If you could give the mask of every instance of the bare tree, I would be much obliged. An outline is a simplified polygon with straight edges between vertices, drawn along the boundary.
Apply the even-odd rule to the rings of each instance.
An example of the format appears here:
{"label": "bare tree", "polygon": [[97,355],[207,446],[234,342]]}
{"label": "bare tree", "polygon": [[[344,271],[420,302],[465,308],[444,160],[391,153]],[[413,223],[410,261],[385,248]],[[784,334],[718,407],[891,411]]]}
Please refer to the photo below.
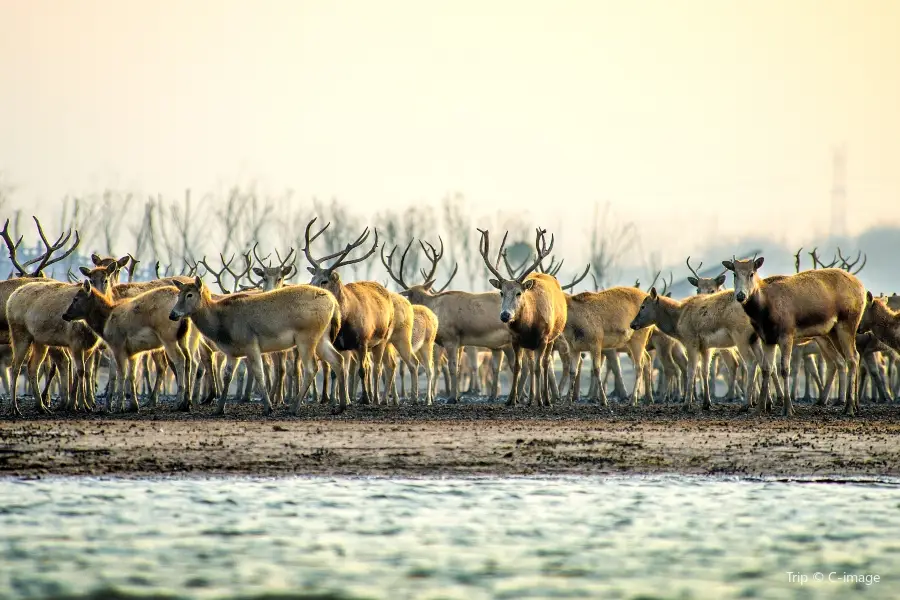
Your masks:
{"label": "bare tree", "polygon": [[455,193],[444,198],[442,202],[443,215],[449,241],[448,245],[451,250],[450,262],[462,264],[469,281],[469,289],[476,289],[475,282],[480,280],[485,270],[481,256],[476,245],[475,228],[471,221],[464,197],[459,193]]}
{"label": "bare tree", "polygon": [[595,205],[595,214],[591,236],[590,259],[592,270],[598,284],[603,289],[619,276],[619,267],[622,257],[634,246],[637,236],[637,229],[633,222],[618,222],[611,214],[611,205],[607,202],[601,210],[599,203]]}

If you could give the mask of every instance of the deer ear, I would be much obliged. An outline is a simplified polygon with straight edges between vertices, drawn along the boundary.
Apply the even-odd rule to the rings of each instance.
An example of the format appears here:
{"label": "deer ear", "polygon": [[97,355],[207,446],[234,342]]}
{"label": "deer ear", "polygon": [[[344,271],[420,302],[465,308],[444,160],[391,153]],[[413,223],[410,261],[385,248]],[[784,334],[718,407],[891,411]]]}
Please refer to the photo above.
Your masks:
{"label": "deer ear", "polygon": [[871,291],[867,291],[866,298],[866,303],[867,305],[872,304],[872,303],[874,299],[872,294]]}
{"label": "deer ear", "polygon": [[102,258],[98,255],[96,253],[92,253],[91,255],[91,259],[94,265],[99,266],[102,264]]}
{"label": "deer ear", "polygon": [[651,287],[651,289],[649,293],[651,299],[655,300],[654,301],[658,300],[658,293],[655,287]]}
{"label": "deer ear", "polygon": [[195,276],[194,285],[199,289],[201,289],[203,285],[202,279],[199,276]]}
{"label": "deer ear", "polygon": [[309,273],[314,275],[316,271],[315,268],[311,267],[307,267],[307,269]]}
{"label": "deer ear", "polygon": [[426,290],[430,290],[434,284],[435,283],[435,279],[431,279],[422,284],[423,286]]}
{"label": "deer ear", "polygon": [[90,292],[91,288],[91,284],[89,280],[85,279],[82,284],[82,289],[85,293]]}
{"label": "deer ear", "polygon": [[716,277],[715,281],[718,286],[721,286],[725,284],[726,279],[726,275],[723,273]]}
{"label": "deer ear", "polygon": [[523,284],[523,289],[527,291],[527,290],[531,290],[534,286],[535,280],[533,279],[527,279]]}
{"label": "deer ear", "polygon": [[186,285],[177,280],[173,280],[172,282],[175,287],[180,291],[184,289]]}
{"label": "deer ear", "polygon": [[699,283],[698,279],[692,276],[688,276],[690,277],[687,277],[687,281],[693,286],[698,287]]}
{"label": "deer ear", "polygon": [[286,267],[283,267],[282,272],[282,277],[284,278],[288,278],[291,274],[295,268],[294,265],[290,265]]}
{"label": "deer ear", "polygon": [[90,275],[90,269],[86,268],[88,267],[81,266],[80,268],[79,266],[79,270],[83,275],[88,276]]}
{"label": "deer ear", "polygon": [[340,277],[337,271],[332,271],[329,276],[330,281],[334,282],[338,282],[340,279]]}
{"label": "deer ear", "polygon": [[253,271],[257,276],[262,277],[264,276],[264,272],[262,269],[258,268],[254,267],[256,268],[253,268]]}
{"label": "deer ear", "polygon": [[108,274],[112,274],[116,272],[118,270],[119,266],[117,262],[111,262],[113,263],[109,263],[106,267],[106,270]]}
{"label": "deer ear", "polygon": [[116,264],[120,269],[125,267],[128,263],[130,259],[130,256],[126,255],[118,260]]}
{"label": "deer ear", "polygon": [[489,278],[489,282],[495,289],[500,289],[500,283],[497,279],[491,278],[490,280]]}
{"label": "deer ear", "polygon": [[726,270],[734,272],[735,269],[733,261],[729,261],[725,260],[727,261],[722,261],[722,265]]}
{"label": "deer ear", "polygon": [[759,270],[762,266],[764,262],[764,257],[758,257],[754,262],[754,270]]}

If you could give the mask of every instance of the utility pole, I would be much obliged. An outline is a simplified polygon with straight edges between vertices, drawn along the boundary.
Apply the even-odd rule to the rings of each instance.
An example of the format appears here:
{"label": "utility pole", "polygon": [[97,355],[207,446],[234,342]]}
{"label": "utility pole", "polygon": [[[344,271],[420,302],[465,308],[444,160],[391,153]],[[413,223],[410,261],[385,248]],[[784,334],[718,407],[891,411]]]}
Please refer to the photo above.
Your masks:
{"label": "utility pole", "polygon": [[846,171],[847,154],[846,145],[842,144],[832,150],[832,176],[831,199],[831,214],[830,237],[835,238],[843,238],[846,234],[846,208],[847,204]]}

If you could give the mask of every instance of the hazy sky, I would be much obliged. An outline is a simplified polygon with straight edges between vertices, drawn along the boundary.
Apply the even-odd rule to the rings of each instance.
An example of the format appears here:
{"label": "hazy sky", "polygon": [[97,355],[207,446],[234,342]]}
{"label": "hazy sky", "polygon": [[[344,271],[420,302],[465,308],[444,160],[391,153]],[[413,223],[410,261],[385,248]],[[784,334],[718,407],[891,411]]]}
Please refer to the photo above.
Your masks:
{"label": "hazy sky", "polygon": [[792,241],[827,232],[832,145],[848,143],[848,229],[852,234],[876,223],[900,223],[900,1],[559,1],[402,1],[0,0],[0,171],[18,188],[17,201],[47,207],[67,193],[95,192],[107,186],[175,194],[187,187],[200,191],[257,178],[268,190],[294,189],[299,197],[337,197],[364,210],[438,200],[449,191],[461,190],[476,206],[527,212],[560,226],[568,246],[584,232],[595,202],[611,201],[618,216],[638,222],[645,245],[679,257],[715,234],[734,236],[763,230]]}

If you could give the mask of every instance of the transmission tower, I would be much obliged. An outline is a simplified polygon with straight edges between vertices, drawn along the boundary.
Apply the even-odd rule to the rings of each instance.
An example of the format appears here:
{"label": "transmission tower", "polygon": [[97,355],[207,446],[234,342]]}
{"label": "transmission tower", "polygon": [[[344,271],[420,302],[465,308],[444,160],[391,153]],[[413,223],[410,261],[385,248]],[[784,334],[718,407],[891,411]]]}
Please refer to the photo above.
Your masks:
{"label": "transmission tower", "polygon": [[840,238],[846,236],[846,210],[847,202],[846,173],[847,151],[844,143],[832,150],[832,177],[831,200],[831,216],[830,235],[834,238]]}

